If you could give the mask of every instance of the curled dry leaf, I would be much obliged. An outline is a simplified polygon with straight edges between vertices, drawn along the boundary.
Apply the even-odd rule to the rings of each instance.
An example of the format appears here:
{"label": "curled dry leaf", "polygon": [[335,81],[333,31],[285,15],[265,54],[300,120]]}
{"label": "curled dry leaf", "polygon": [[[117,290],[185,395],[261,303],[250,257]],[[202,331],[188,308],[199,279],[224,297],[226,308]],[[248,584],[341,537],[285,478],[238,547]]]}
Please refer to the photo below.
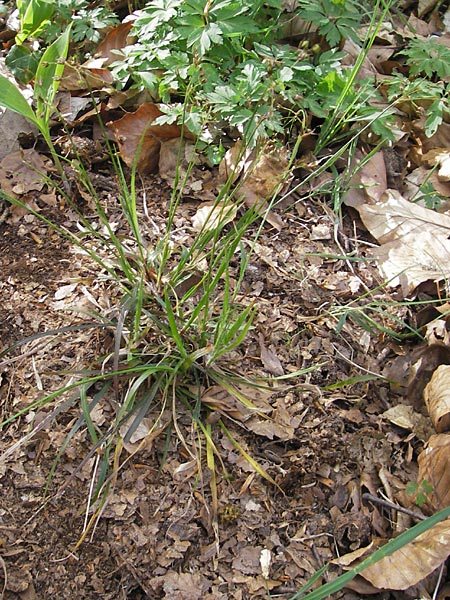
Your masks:
{"label": "curled dry leaf", "polygon": [[382,244],[397,240],[413,242],[424,228],[430,237],[437,236],[445,239],[450,233],[450,216],[444,215],[408,201],[396,190],[387,189],[377,202],[364,204],[358,207],[361,218],[372,235]]}
{"label": "curled dry leaf", "polygon": [[112,72],[106,67],[118,59],[114,51],[119,50],[126,46],[130,41],[129,36],[132,25],[131,21],[119,25],[109,31],[102,42],[98,46],[94,57],[77,66],[70,64],[66,64],[60,86],[60,91],[74,91],[79,92],[85,90],[92,92],[93,90],[106,89],[112,92],[114,80]]}
{"label": "curled dry leaf", "polygon": [[215,385],[206,389],[202,395],[201,400],[205,404],[213,411],[223,415],[228,416],[239,421],[245,421],[254,411],[251,407],[246,406],[230,393],[219,385]]}
{"label": "curled dry leaf", "polygon": [[189,168],[190,163],[195,163],[195,145],[184,140],[182,140],[178,137],[173,137],[175,138],[162,141],[161,146],[159,160],[159,167],[158,171],[160,176],[173,184],[178,171],[181,178],[184,178]]}
{"label": "curled dry leaf", "polygon": [[380,589],[403,590],[415,585],[425,578],[442,564],[448,558],[450,545],[450,520],[447,519],[439,523],[424,533],[418,536],[414,541],[362,571],[361,575],[373,585]]}
{"label": "curled dry leaf", "polygon": [[103,67],[111,64],[117,60],[117,54],[115,51],[120,50],[132,41],[130,38],[130,34],[133,23],[129,21],[118,25],[109,30],[102,42],[98,46],[94,57],[103,58]]}
{"label": "curled dry leaf", "polygon": [[201,206],[192,218],[193,228],[197,231],[203,230],[205,231],[209,231],[217,229],[234,220],[237,213],[237,206],[228,202],[222,202],[218,203],[208,203]]}
{"label": "curled dry leaf", "polygon": [[415,411],[412,406],[404,404],[398,404],[385,411],[381,416],[390,422],[401,428],[412,432],[421,440],[428,439],[429,435],[433,432],[429,423],[429,418]]}
{"label": "curled dry leaf", "polygon": [[[375,201],[379,200],[387,188],[387,177],[384,156],[382,152],[376,153],[361,166],[351,178],[349,184],[349,190],[344,199],[344,203],[359,210],[360,206],[368,202],[370,198]],[[355,156],[356,165],[363,160],[364,156],[361,151],[356,151]]]}
{"label": "curled dry leaf", "polygon": [[450,365],[441,365],[435,371],[430,381],[425,388],[424,393],[424,398],[426,406],[434,426],[438,434],[450,431]]}
{"label": "curled dry leaf", "polygon": [[[440,319],[431,321],[426,325],[424,337],[428,344],[436,344],[447,349],[448,354],[450,357],[450,331],[447,327],[448,323],[448,316],[444,319]],[[447,361],[442,361],[441,365],[442,364],[450,364],[450,360]]]}
{"label": "curled dry leaf", "polygon": [[135,112],[127,114],[119,120],[107,124],[112,131],[118,144],[121,157],[127,166],[132,167],[136,160],[138,173],[155,173],[158,168],[161,141],[181,137],[181,127],[177,125],[153,125],[154,120],[163,114],[155,103],[144,103]]}
{"label": "curled dry leaf", "polygon": [[373,255],[378,261],[380,269],[391,288],[401,285],[404,296],[410,293],[421,283],[427,281],[442,281],[450,276],[449,262],[450,250],[449,234],[450,230],[450,216],[439,213],[408,201],[398,191],[386,188],[386,170],[382,153],[377,153],[355,174],[351,182],[352,188],[345,198],[344,203],[357,209],[365,226],[381,245],[373,251]]}
{"label": "curled dry leaf", "polygon": [[84,64],[76,67],[69,64],[65,66],[63,75],[59,89],[60,92],[79,92],[83,90],[104,90],[110,93],[113,91],[113,87],[114,79],[111,72],[102,66],[104,61],[103,59],[91,59]]}
{"label": "curled dry leaf", "polygon": [[417,361],[412,365],[408,387],[407,396],[417,410],[422,406],[422,397],[425,387],[430,381],[436,369],[441,365],[450,365],[450,347],[442,344],[434,343],[430,343],[420,354]]}
{"label": "curled dry leaf", "polygon": [[280,360],[276,354],[271,350],[266,347],[264,340],[264,336],[260,333],[258,337],[260,348],[260,357],[265,369],[270,373],[276,376],[280,376],[284,375],[284,369]]}
{"label": "curled dry leaf", "polygon": [[386,190],[378,202],[362,205],[358,207],[361,218],[369,231],[382,245],[373,251],[373,255],[378,259],[380,269],[391,287],[401,285],[404,296],[411,292],[421,283],[427,281],[442,281],[450,276],[449,264],[450,244],[448,238],[450,230],[450,217],[405,200],[396,190]]}
{"label": "curled dry leaf", "polygon": [[270,210],[268,202],[276,192],[280,185],[286,186],[289,178],[288,168],[289,164],[288,153],[283,149],[272,147],[267,147],[259,153],[244,148],[241,141],[237,143],[227,152],[219,167],[219,175],[223,183],[230,178],[233,183],[240,177],[239,193],[243,195],[244,201],[247,207],[254,208],[260,216],[264,215],[269,223],[278,230],[282,229],[283,223],[281,218]]}
{"label": "curled dry leaf", "polygon": [[48,160],[32,148],[30,149],[20,150],[7,155],[0,161],[0,187],[5,194],[16,197],[26,194],[32,191],[39,191],[43,189],[50,165]]}
{"label": "curled dry leaf", "polygon": [[429,167],[434,168],[438,167],[438,177],[440,181],[450,181],[450,153],[447,149],[443,148],[434,148],[426,153],[423,157],[423,160]]}
{"label": "curled dry leaf", "polygon": [[426,506],[432,511],[439,510],[450,505],[450,435],[446,434],[437,434],[430,437],[424,449],[418,458],[419,471],[418,474],[418,483],[425,481],[433,488],[432,494],[427,499]]}

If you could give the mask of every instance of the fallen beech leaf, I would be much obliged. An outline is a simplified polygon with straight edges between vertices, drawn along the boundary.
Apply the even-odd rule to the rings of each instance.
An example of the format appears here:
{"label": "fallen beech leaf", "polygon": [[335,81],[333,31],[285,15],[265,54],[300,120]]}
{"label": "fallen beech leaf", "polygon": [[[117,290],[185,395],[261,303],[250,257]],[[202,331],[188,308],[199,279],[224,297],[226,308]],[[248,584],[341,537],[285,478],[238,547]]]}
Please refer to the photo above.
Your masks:
{"label": "fallen beech leaf", "polygon": [[[450,553],[450,519],[446,519],[432,527],[427,531],[417,537],[411,542],[395,552],[363,570],[360,575],[378,590],[404,590],[415,585],[424,579],[444,562]],[[331,562],[337,564],[349,569],[358,564],[377,548],[383,545],[385,541],[378,539],[371,542],[367,547],[358,549],[353,552],[340,557]]]}
{"label": "fallen beech leaf", "polygon": [[129,42],[129,36],[133,23],[130,21],[118,25],[109,30],[102,42],[98,46],[94,56],[104,58],[103,66],[107,66],[118,59],[114,51],[123,49]]}
{"label": "fallen beech leaf", "polygon": [[254,152],[247,148],[244,149],[241,142],[236,142],[226,153],[219,166],[219,176],[221,181],[224,182],[231,178],[231,182],[235,183],[240,176],[248,172],[254,160]]}
{"label": "fallen beech leaf", "polygon": [[427,226],[424,231],[417,232],[415,236],[411,236],[384,244],[372,250],[371,255],[378,260],[380,270],[385,278],[387,283],[391,288],[400,285],[404,297],[413,292],[416,287],[426,281],[438,282],[450,277],[450,264],[448,260],[450,253],[450,241],[442,235],[433,237]]}
{"label": "fallen beech leaf", "polygon": [[208,231],[214,230],[234,220],[237,213],[237,206],[233,204],[221,202],[221,203],[212,204],[208,203],[200,207],[192,218],[193,228],[197,231],[203,230]]}
{"label": "fallen beech leaf", "polygon": [[285,186],[289,178],[288,171],[289,160],[287,152],[281,148],[267,147],[259,154],[244,148],[239,140],[227,153],[219,166],[219,175],[223,183],[230,178],[233,184],[239,177],[243,178],[238,190],[248,208],[254,208],[259,215],[264,216],[269,223],[278,230],[282,230],[283,224],[281,217],[270,210],[268,202],[273,196],[280,185]]}
{"label": "fallen beech leaf", "polygon": [[[425,336],[429,344],[420,354],[416,362],[411,366],[410,373],[410,377],[408,385],[407,397],[417,410],[420,409],[422,402],[422,396],[425,388],[432,378],[433,374],[440,365],[450,365],[450,347],[440,343],[433,343],[430,339],[430,333]],[[433,325],[443,322],[441,320],[433,322]]]}
{"label": "fallen beech leaf", "polygon": [[[427,281],[440,281],[450,277],[450,270],[448,258],[450,254],[450,216],[439,213],[408,201],[397,190],[387,189],[380,195],[384,185],[383,177],[377,178],[374,173],[367,174],[363,173],[352,183],[366,186],[364,190],[352,189],[345,198],[345,203],[356,208],[365,226],[381,245],[373,250],[372,254],[378,261],[380,269],[391,288],[401,285],[404,296],[413,291],[420,283]],[[381,168],[381,162],[376,164]],[[368,164],[376,158],[374,156]],[[367,168],[366,164],[361,170]]]}
{"label": "fallen beech leaf", "polygon": [[[174,181],[178,170],[180,178],[184,178],[190,166],[195,163],[195,148],[194,144],[188,142],[178,137],[174,137],[173,139],[165,140],[161,142],[158,172],[160,176],[170,182]],[[182,145],[180,153],[180,143]]]}
{"label": "fallen beech leaf", "polygon": [[114,81],[111,71],[103,67],[104,58],[89,61],[85,64],[76,67],[69,64],[65,66],[64,71],[59,89],[60,92],[64,92],[73,91],[78,92],[85,90],[112,89],[111,87]]}
{"label": "fallen beech leaf", "polygon": [[424,393],[424,400],[436,431],[442,433],[450,431],[450,365],[441,365],[435,371],[430,381],[425,388]]}
{"label": "fallen beech leaf", "polygon": [[43,189],[50,162],[32,148],[30,149],[20,150],[7,155],[0,161],[0,185],[3,192],[16,197],[31,191],[39,191]]}
{"label": "fallen beech leaf", "polygon": [[[376,153],[361,166],[351,178],[349,184],[349,190],[344,199],[344,203],[357,209],[368,201],[368,197],[378,201],[387,188],[387,180],[385,163],[382,151]],[[364,157],[361,151],[357,151],[355,155],[356,163],[361,162]]]}
{"label": "fallen beech leaf", "polygon": [[408,241],[414,242],[424,228],[428,236],[448,237],[450,230],[450,216],[439,213],[408,201],[396,190],[387,189],[379,201],[358,207],[361,218],[372,235],[382,244],[401,239],[406,241],[406,236],[412,236]]}
{"label": "fallen beech leaf", "polygon": [[401,428],[414,432],[420,415],[414,411],[413,407],[405,404],[398,404],[389,409],[382,414],[382,417],[387,419],[390,422]]}
{"label": "fallen beech leaf", "polygon": [[272,418],[268,419],[264,419],[253,417],[246,422],[247,429],[261,436],[263,436],[271,440],[276,438],[283,441],[292,440],[295,434],[295,428],[285,423],[281,424],[274,421]]}
{"label": "fallen beech leaf", "polygon": [[152,125],[155,119],[163,114],[154,103],[145,103],[140,106],[137,111],[128,114],[116,121],[106,124],[112,130],[118,144],[121,157],[126,164],[131,168],[136,160],[138,173],[153,173],[157,171],[159,162],[159,153],[161,141],[181,137],[181,127],[177,125]]}
{"label": "fallen beech leaf", "polygon": [[418,7],[418,13],[419,17],[421,17],[434,8],[438,2],[438,0],[419,0]]}
{"label": "fallen beech leaf", "polygon": [[439,281],[447,278],[450,274],[448,257],[450,253],[450,243],[448,239],[450,228],[450,217],[412,203],[403,198],[399,192],[387,189],[378,202],[364,204],[357,207],[361,217],[368,230],[382,245],[371,253],[378,259],[380,269],[392,288],[401,285],[404,295],[408,294],[424,281]]}
{"label": "fallen beech leaf", "polygon": [[206,389],[202,395],[201,401],[208,406],[211,410],[240,421],[245,421],[256,409],[253,410],[247,406],[246,406],[229,392],[219,385],[215,385]]}
{"label": "fallen beech leaf", "polygon": [[3,159],[4,157],[12,152],[19,150],[18,136],[22,133],[29,133],[32,135],[37,135],[37,130],[36,126],[29,122],[21,115],[11,110],[1,108],[0,113],[0,139],[2,140],[2,144],[0,148],[0,159]]}
{"label": "fallen beech leaf", "polygon": [[258,338],[261,352],[260,356],[264,367],[268,372],[276,376],[284,375],[284,370],[281,362],[274,352],[273,352],[267,348],[264,342],[264,338],[262,334],[259,334]]}
{"label": "fallen beech leaf", "polygon": [[54,294],[54,298],[55,300],[59,300],[64,299],[71,296],[78,285],[78,283],[73,283],[75,284],[71,284],[63,285],[57,289],[57,290]]}
{"label": "fallen beech leaf", "polygon": [[419,471],[417,478],[418,482],[427,481],[433,488],[432,494],[428,497],[426,506],[432,511],[444,508],[450,504],[450,435],[446,434],[437,434],[431,436],[418,458]]}
{"label": "fallen beech leaf", "polygon": [[438,179],[443,182],[447,182],[450,181],[450,153],[447,149],[443,148],[434,148],[423,155],[423,161],[428,167],[433,168],[438,167]]}
{"label": "fallen beech leaf", "polygon": [[380,589],[403,590],[415,585],[426,577],[441,565],[448,557],[450,553],[450,520],[446,519],[419,536],[407,545],[362,571],[361,575],[373,585]]}

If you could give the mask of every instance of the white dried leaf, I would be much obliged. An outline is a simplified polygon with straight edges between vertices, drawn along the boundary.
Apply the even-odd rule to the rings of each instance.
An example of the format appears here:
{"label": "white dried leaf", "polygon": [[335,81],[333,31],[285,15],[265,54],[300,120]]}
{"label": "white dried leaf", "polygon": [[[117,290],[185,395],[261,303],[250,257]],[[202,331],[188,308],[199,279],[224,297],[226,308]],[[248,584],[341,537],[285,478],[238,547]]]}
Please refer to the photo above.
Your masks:
{"label": "white dried leaf", "polygon": [[210,231],[221,227],[235,219],[237,212],[237,207],[232,203],[217,203],[212,205],[208,203],[199,208],[192,219],[193,228],[197,231],[203,230]]}
{"label": "white dried leaf", "polygon": [[260,559],[260,563],[262,575],[264,579],[269,579],[270,569],[272,558],[271,551],[265,548],[261,550]]}
{"label": "white dried leaf", "polygon": [[73,283],[75,284],[70,284],[62,286],[55,292],[54,297],[55,300],[61,300],[63,299],[71,296],[73,292],[76,288],[78,284],[79,283]]}

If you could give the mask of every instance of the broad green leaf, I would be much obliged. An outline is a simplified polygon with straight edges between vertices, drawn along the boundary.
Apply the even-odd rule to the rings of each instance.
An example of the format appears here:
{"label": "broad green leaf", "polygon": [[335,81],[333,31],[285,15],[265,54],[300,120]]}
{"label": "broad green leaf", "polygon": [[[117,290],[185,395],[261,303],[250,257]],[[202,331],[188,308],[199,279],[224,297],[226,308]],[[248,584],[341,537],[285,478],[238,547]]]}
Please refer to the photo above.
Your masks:
{"label": "broad green leaf", "polygon": [[39,61],[39,57],[37,53],[32,51],[24,45],[20,45],[14,44],[5,59],[5,63],[8,67],[14,76],[20,83],[25,84],[29,83],[34,78]]}
{"label": "broad green leaf", "polygon": [[33,0],[30,2],[18,1],[17,6],[20,14],[21,30],[16,36],[15,40],[18,45],[22,44],[27,39],[31,37],[36,37],[42,29],[49,21],[55,10],[55,0]]}
{"label": "broad green leaf", "polygon": [[62,35],[46,49],[40,61],[37,69],[34,89],[36,98],[38,105],[38,117],[47,121],[53,108],[54,99],[59,86],[64,69],[64,62],[67,56],[69,46],[71,26],[71,24]]}
{"label": "broad green leaf", "polygon": [[14,83],[5,77],[0,75],[0,105],[17,113],[34,123],[37,124],[37,120],[35,114],[24,97]]}

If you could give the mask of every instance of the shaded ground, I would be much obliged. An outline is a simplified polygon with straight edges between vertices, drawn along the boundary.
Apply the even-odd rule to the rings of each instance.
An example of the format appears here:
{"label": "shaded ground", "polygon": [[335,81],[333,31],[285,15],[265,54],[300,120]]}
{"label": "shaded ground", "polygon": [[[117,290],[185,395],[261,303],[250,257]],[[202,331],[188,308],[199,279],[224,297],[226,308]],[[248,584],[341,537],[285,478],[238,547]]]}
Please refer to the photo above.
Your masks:
{"label": "shaded ground", "polygon": [[[84,542],[76,546],[83,531],[89,487],[95,471],[95,457],[80,465],[91,447],[86,430],[79,431],[61,459],[45,500],[46,480],[66,434],[80,413],[73,405],[8,458],[0,467],[0,582],[5,586],[4,600],[41,598],[76,599],[112,598],[239,599],[274,597],[288,600],[327,560],[366,545],[374,536],[389,537],[402,520],[397,513],[361,501],[364,492],[396,500],[416,474],[415,458],[422,441],[383,419],[383,412],[402,398],[408,367],[407,352],[376,331],[363,331],[352,318],[352,310],[364,304],[364,291],[376,288],[377,276],[368,263],[352,263],[335,257],[343,254],[341,244],[355,245],[353,221],[347,216],[334,241],[334,215],[324,203],[310,202],[299,207],[292,197],[283,212],[284,227],[280,232],[266,226],[244,280],[245,296],[259,307],[254,329],[234,358],[249,377],[268,374],[280,363],[285,373],[316,367],[288,388],[275,388],[270,400],[277,429],[257,435],[228,420],[233,435],[279,484],[279,490],[257,476],[219,429],[213,435],[228,474],[219,469],[219,545],[212,526],[208,472],[206,465],[200,480],[182,468],[189,463],[189,442],[194,435],[191,417],[180,405],[176,418],[187,447],[176,434],[153,436],[139,453],[132,455],[133,448],[124,448],[122,458],[129,460],[113,482],[109,500]],[[85,255],[35,219],[28,220],[12,211],[0,226],[0,349],[40,332],[86,323],[86,314],[67,311],[67,307],[114,309],[114,293]],[[0,362],[0,403],[3,420],[69,379],[70,373],[100,356],[110,341],[104,330],[78,329],[59,335],[35,339],[17,347]],[[148,220],[141,208],[141,224],[150,242],[164,228],[167,188],[157,177],[145,181]],[[1,454],[51,413],[53,405],[33,410],[4,428],[0,446]],[[398,383],[393,387],[379,379],[325,390],[325,386],[366,374],[384,372]],[[180,208],[176,226],[190,236],[187,218],[197,203],[188,199]],[[261,576],[260,556],[263,548],[271,551],[270,580]],[[377,598],[413,598],[434,584],[429,580],[422,591],[376,594]],[[63,209],[56,218],[75,229],[76,219]],[[107,190],[111,221],[122,219]],[[359,598],[361,593],[347,590],[341,597]],[[364,241],[357,240],[359,255],[364,257]],[[110,408],[107,400],[102,410],[107,420]],[[55,218],[55,208],[41,207]]]}

